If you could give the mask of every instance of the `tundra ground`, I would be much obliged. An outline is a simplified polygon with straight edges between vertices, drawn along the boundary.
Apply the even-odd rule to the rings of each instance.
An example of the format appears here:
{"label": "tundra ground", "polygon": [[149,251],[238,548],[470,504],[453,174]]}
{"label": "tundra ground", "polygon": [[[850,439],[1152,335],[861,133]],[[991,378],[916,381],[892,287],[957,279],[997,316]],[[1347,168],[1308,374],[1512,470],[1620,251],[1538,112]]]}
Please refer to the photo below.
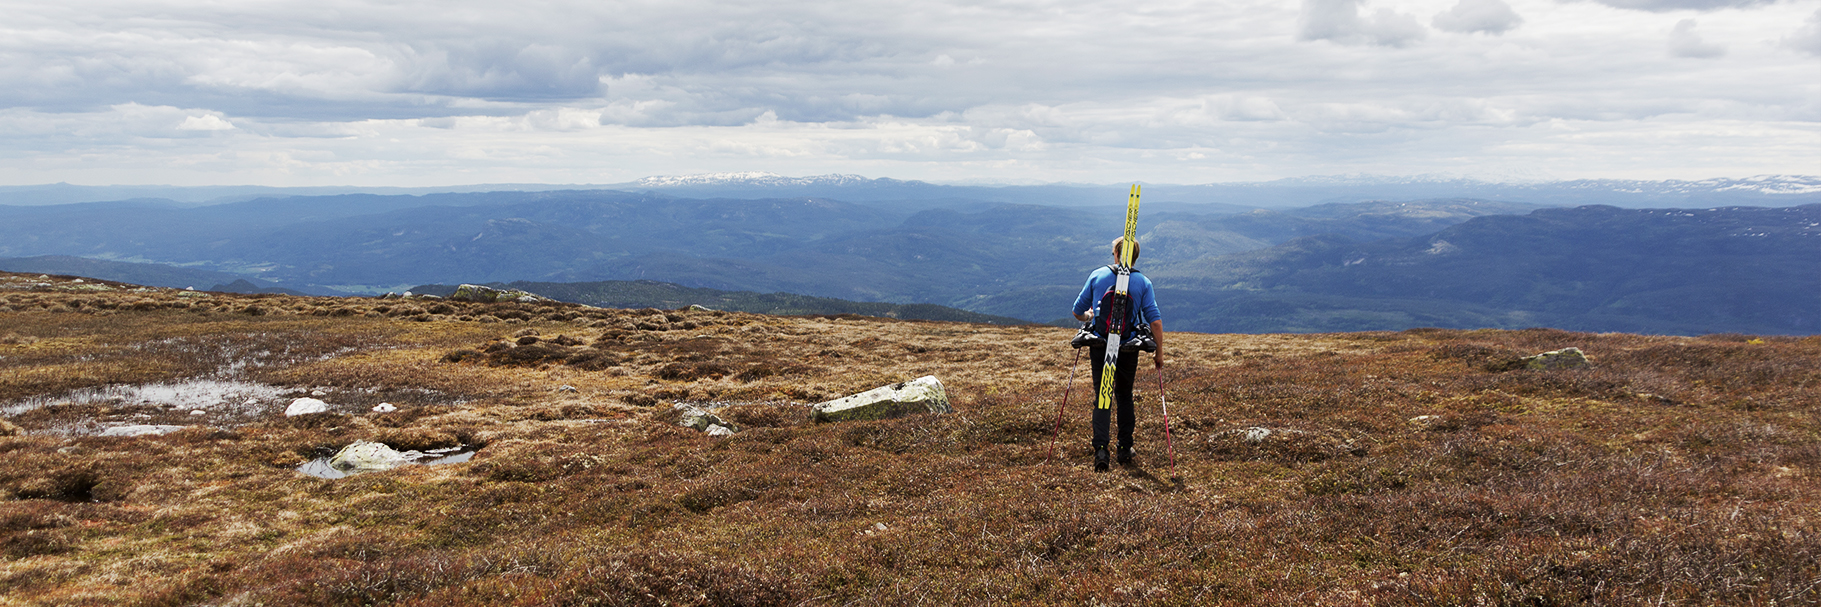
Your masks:
{"label": "tundra ground", "polygon": [[[1097,474],[1089,468],[1087,363],[1071,368],[1070,330],[840,317],[776,317],[709,311],[605,310],[573,306],[229,295],[0,273],[0,582],[0,605],[697,605],[1099,604],[1354,605],[1792,605],[1821,603],[1821,339],[1727,335],[1686,338],[1534,330],[1285,335],[1167,334],[1171,461],[1153,371],[1140,372],[1137,465]],[[805,405],[925,374],[945,382],[958,413],[849,424],[809,424]],[[470,463],[410,467],[334,480],[301,475],[295,468],[361,438],[413,450],[462,444],[483,446]],[[198,386],[197,381],[240,382],[270,390],[262,400],[172,408],[115,395],[107,386]],[[742,431],[716,439],[673,424],[672,403],[711,405]],[[1516,357],[1571,346],[1587,351],[1594,366],[1575,370],[1513,369]],[[192,426],[163,436],[101,437],[95,432],[120,423]],[[319,391],[332,412],[286,418],[284,403]],[[1073,374],[1053,458],[1049,444]]]}

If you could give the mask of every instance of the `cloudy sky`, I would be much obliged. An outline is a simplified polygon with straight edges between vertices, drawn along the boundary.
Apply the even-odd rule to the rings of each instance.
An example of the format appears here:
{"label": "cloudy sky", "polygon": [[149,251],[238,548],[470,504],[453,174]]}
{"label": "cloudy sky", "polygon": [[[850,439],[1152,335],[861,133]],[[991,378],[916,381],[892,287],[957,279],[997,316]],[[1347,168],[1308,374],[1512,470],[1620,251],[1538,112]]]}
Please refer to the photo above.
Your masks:
{"label": "cloudy sky", "polygon": [[795,176],[838,173],[936,181],[1210,183],[1349,173],[1462,176],[1494,180],[1600,178],[1685,179],[1821,173],[1821,0],[1209,0],[1122,3],[1080,0],[892,1],[396,1],[2,0],[0,43],[0,184],[208,184],[418,186],[484,183],[614,183],[654,175],[760,170]]}

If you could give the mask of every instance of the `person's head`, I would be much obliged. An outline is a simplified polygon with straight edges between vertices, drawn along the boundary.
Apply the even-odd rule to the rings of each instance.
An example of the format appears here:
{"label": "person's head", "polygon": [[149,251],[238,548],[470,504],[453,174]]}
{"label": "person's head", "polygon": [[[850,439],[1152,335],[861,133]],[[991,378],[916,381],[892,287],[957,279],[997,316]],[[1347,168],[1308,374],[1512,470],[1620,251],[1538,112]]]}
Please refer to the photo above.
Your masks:
{"label": "person's head", "polygon": [[[1121,248],[1124,241],[1123,237],[1113,239],[1111,243],[1111,251],[1115,261],[1118,261],[1121,253]],[[1135,264],[1138,259],[1142,249],[1138,242],[1133,240],[1132,263]]]}

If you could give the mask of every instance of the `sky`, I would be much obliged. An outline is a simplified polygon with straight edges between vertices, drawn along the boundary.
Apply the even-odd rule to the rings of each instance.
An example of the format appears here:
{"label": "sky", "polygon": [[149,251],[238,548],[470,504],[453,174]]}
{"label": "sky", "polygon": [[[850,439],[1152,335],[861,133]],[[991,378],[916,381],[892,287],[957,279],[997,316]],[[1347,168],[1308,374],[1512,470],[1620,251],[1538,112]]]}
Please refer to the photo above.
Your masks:
{"label": "sky", "polygon": [[1692,179],[1821,173],[1821,0],[1338,0],[1114,2],[1079,0],[926,1],[435,1],[0,0],[0,185],[80,184],[441,186],[486,183],[621,183],[647,176],[756,171],[798,176],[838,173],[949,183],[1214,183],[1344,174],[1449,176],[1498,181],[1572,179]]}

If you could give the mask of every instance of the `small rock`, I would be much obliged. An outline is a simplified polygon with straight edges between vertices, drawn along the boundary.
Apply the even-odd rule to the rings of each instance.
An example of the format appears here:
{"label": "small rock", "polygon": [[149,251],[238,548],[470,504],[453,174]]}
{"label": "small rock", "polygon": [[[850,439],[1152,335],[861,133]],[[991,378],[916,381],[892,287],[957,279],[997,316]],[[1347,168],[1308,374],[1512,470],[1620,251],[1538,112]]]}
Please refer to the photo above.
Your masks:
{"label": "small rock", "polygon": [[1434,425],[1442,420],[1442,416],[1436,415],[1421,415],[1408,419],[1410,423],[1426,428]]}
{"label": "small rock", "polygon": [[718,424],[712,424],[707,429],[705,433],[711,437],[724,437],[736,434],[734,430],[726,426]]}
{"label": "small rock", "polygon": [[205,415],[208,413],[203,410],[192,410],[189,414],[193,416],[198,416]]}
{"label": "small rock", "polygon": [[286,417],[326,412],[330,409],[326,402],[313,398],[298,398],[291,402],[287,407],[285,413]]}
{"label": "small rock", "polygon": [[398,408],[390,403],[382,402],[372,408],[372,411],[378,413],[383,413],[394,412]]}
{"label": "small rock", "polygon": [[685,309],[691,311],[714,311],[713,309],[705,307],[698,304],[692,304]]}
{"label": "small rock", "polygon": [[712,433],[713,428],[720,427],[726,430],[728,434],[737,432],[735,425],[725,421],[714,414],[702,408],[686,404],[676,404],[672,408],[680,412],[678,425]]}
{"label": "small rock", "polygon": [[309,394],[313,397],[322,397],[327,395],[326,391],[320,390],[314,390]]}
{"label": "small rock", "polygon": [[1260,443],[1273,434],[1272,429],[1261,427],[1250,427],[1239,430],[1240,437],[1247,442],[1254,443]]}
{"label": "small rock", "polygon": [[573,393],[579,391],[575,387],[568,385],[561,385],[558,389],[559,392]]}
{"label": "small rock", "polygon": [[79,278],[75,279],[71,282],[81,284],[79,283],[84,283],[85,281]]}

